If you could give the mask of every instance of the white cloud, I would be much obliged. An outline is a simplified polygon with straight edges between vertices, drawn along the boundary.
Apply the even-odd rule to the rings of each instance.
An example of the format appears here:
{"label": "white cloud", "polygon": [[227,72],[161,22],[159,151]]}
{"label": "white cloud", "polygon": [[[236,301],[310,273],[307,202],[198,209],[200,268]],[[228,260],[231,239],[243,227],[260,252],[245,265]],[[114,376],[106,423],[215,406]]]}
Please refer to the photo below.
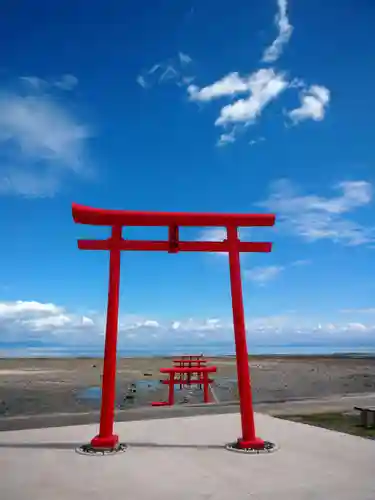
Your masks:
{"label": "white cloud", "polygon": [[236,139],[235,134],[235,129],[234,129],[229,133],[225,133],[221,134],[218,140],[217,145],[220,146],[224,146],[231,143],[235,142]]}
{"label": "white cloud", "polygon": [[303,90],[300,96],[301,106],[287,113],[294,124],[296,124],[302,121],[309,119],[316,121],[320,121],[324,119],[326,111],[330,101],[330,92],[326,87],[317,85],[311,85],[308,90]]}
{"label": "white cloud", "polygon": [[190,100],[195,101],[200,101],[205,102],[228,96],[233,96],[240,93],[247,93],[250,89],[250,82],[251,76],[243,78],[237,72],[233,72],[214,83],[201,89],[195,85],[190,85],[187,89]]}
{"label": "white cloud", "polygon": [[[104,315],[84,315],[74,313],[52,303],[42,303],[35,301],[19,301],[15,302],[0,302],[0,326],[1,330],[0,347],[5,353],[15,343],[28,344],[33,347],[28,349],[26,354],[35,354],[36,348],[41,356],[46,348],[49,353],[58,353],[66,349],[73,353],[76,348],[81,352],[91,352],[103,349],[105,326]],[[157,346],[165,348],[166,352],[175,346],[183,346],[188,350],[190,345],[196,346],[200,338],[202,350],[223,343],[233,344],[233,327],[232,318],[226,319],[217,317],[177,319],[172,321],[149,319],[139,316],[131,315],[120,317],[118,348],[123,349],[143,346],[151,350]],[[372,341],[375,331],[375,325],[355,320],[348,322],[338,323],[332,322],[322,323],[296,314],[258,317],[250,317],[247,321],[247,329],[253,344],[260,343],[281,344],[291,342],[335,342],[337,346],[345,339]]]}
{"label": "white cloud", "polygon": [[335,242],[350,245],[361,245],[375,240],[375,227],[366,227],[347,218],[347,214],[355,209],[369,205],[372,199],[372,185],[365,181],[349,181],[337,183],[333,188],[341,193],[330,197],[324,197],[316,195],[302,195],[294,185],[288,180],[281,180],[271,184],[271,193],[268,198],[257,205],[277,214],[278,226],[309,241],[316,241],[322,239],[329,239]]}
{"label": "white cloud", "polygon": [[59,331],[66,332],[73,330],[84,330],[93,326],[94,322],[90,317],[68,313],[64,308],[51,303],[43,303],[35,301],[23,301],[19,300],[14,302],[4,302],[0,303],[0,326],[2,333],[2,341],[11,335],[29,335],[38,332],[45,332],[48,336]]}
{"label": "white cloud", "polygon": [[368,327],[365,325],[361,323],[357,322],[352,322],[354,323],[349,323],[344,327],[345,329],[350,331],[365,332],[368,330]]}
{"label": "white cloud", "polygon": [[160,326],[159,322],[155,320],[150,319],[146,319],[142,317],[135,315],[126,315],[120,319],[119,324],[119,331],[137,330],[142,328],[151,329],[159,328]]}
{"label": "white cloud", "polygon": [[[240,77],[238,73],[231,73],[220,80],[209,86],[200,89],[195,85],[190,85],[187,89],[191,100],[196,101],[208,101],[227,96],[232,96],[241,93],[248,93],[249,97],[236,100],[235,102],[224,106],[221,110],[219,116],[215,122],[215,125],[222,126],[239,123],[248,125],[254,122],[261,113],[264,107],[278,96],[281,92],[287,88],[288,84],[283,73],[278,74],[272,69],[261,69],[246,77]],[[226,134],[225,138],[231,142],[232,136]]]}
{"label": "white cloud", "polygon": [[249,124],[254,122],[261,113],[264,107],[277,97],[281,92],[287,88],[288,83],[283,74],[276,74],[273,69],[262,69],[252,74],[249,80],[249,88],[251,95],[245,99],[240,99],[233,103],[227,105],[222,108],[218,119],[216,120],[215,125],[225,125],[229,123],[242,123]]}
{"label": "white cloud", "polygon": [[184,321],[174,321],[172,324],[172,329],[176,331],[195,332],[210,332],[230,327],[219,318],[215,318],[199,319],[190,318]]}
{"label": "white cloud", "polygon": [[58,328],[70,325],[72,321],[70,317],[64,314],[60,314],[55,316],[50,316],[32,319],[25,319],[23,322],[23,326],[30,328],[32,330],[43,330],[53,328]]}
{"label": "white cloud", "polygon": [[[201,230],[197,241],[224,241],[227,237],[227,229],[218,227],[216,228],[208,228]],[[238,232],[240,240],[245,240],[246,237],[249,237],[249,232],[250,234],[249,228],[238,228]]]}
{"label": "white cloud", "polygon": [[269,47],[265,51],[263,55],[262,62],[274,62],[281,56],[284,46],[288,43],[293,31],[293,28],[289,21],[287,14],[287,0],[277,0],[278,8],[278,12],[275,17],[275,23],[278,28],[279,32],[277,37]]}
{"label": "white cloud", "polygon": [[154,320],[146,320],[143,324],[145,325],[143,326],[154,328],[159,328],[160,326],[159,322]]}
{"label": "white cloud", "polygon": [[[225,228],[221,228],[217,227],[218,228],[208,228],[201,230],[199,235],[196,241],[207,241],[211,242],[222,241],[227,238],[227,232]],[[248,228],[238,228],[238,233],[239,237],[243,242],[248,237],[250,232]],[[213,252],[211,253],[219,256],[227,258],[228,255],[227,252]]]}
{"label": "white cloud", "polygon": [[340,313],[349,314],[375,314],[375,306],[374,308],[370,308],[354,309],[344,309],[340,310]]}
{"label": "white cloud", "polygon": [[261,266],[248,270],[244,271],[245,278],[258,284],[262,286],[272,280],[276,278],[284,271],[285,267],[283,266],[273,265],[275,266]]}
{"label": "white cloud", "polygon": [[16,317],[24,315],[37,314],[53,314],[51,315],[61,314],[62,308],[57,306],[52,303],[42,303],[35,301],[23,301],[19,300],[14,302],[6,302],[0,303],[0,318],[9,318]]}
{"label": "white cloud", "polygon": [[64,175],[69,172],[84,174],[88,173],[86,146],[86,142],[90,135],[90,131],[87,125],[78,122],[76,118],[59,102],[55,101],[51,96],[38,92],[27,95],[0,93],[0,140],[2,151],[2,165],[0,165],[0,193],[5,194],[19,194],[27,196],[51,196],[58,191]]}
{"label": "white cloud", "polygon": [[[211,242],[222,241],[226,239],[227,237],[227,232],[225,228],[221,228],[217,227],[219,228],[208,228],[201,230],[198,239],[197,237],[197,241],[207,241]],[[227,257],[227,253],[225,252],[212,252],[212,253],[221,257]]]}
{"label": "white cloud", "polygon": [[225,240],[227,237],[227,232],[225,228],[208,228],[210,229],[205,229],[201,231],[198,241],[211,241],[209,242],[221,241]]}

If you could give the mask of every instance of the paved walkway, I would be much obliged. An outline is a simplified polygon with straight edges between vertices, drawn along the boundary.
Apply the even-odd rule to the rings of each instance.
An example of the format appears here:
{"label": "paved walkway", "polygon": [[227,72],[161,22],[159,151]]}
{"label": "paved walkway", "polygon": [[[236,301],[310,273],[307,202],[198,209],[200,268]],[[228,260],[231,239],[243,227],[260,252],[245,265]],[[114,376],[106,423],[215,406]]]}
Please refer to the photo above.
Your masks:
{"label": "paved walkway", "polygon": [[375,441],[368,440],[258,414],[256,420],[259,435],[278,444],[280,449],[274,453],[262,455],[244,455],[223,450],[223,444],[236,438],[240,432],[239,414],[228,414],[120,423],[115,427],[122,440],[131,444],[127,452],[113,456],[80,456],[73,451],[76,446],[91,439],[97,428],[93,425],[4,432],[0,434],[0,500],[98,500],[118,498],[136,500],[226,500],[230,499],[293,500],[335,499],[342,500],[375,500],[374,464],[375,460]]}

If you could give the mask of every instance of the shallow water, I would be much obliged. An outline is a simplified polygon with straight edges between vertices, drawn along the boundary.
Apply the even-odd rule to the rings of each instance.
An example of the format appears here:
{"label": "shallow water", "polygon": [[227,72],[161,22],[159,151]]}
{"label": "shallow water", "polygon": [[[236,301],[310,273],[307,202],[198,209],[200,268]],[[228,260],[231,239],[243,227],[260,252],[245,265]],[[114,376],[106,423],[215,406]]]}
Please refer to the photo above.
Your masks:
{"label": "shallow water", "polygon": [[95,387],[89,387],[82,390],[78,392],[77,397],[79,399],[97,400],[101,398],[101,387],[97,386],[93,386]]}
{"label": "shallow water", "polygon": [[146,380],[140,380],[135,382],[136,387],[137,391],[138,389],[148,391],[153,391],[159,389],[162,385],[160,381],[161,380],[153,379],[148,379]]}
{"label": "shallow water", "polygon": [[[147,393],[154,392],[163,387],[159,380],[155,379],[149,379],[145,380],[139,380],[132,383],[134,384],[130,384],[125,388],[117,388],[117,399],[125,400],[129,403],[134,404],[140,397],[144,398]],[[92,386],[83,389],[77,392],[76,397],[78,400],[97,401],[101,399],[101,386]]]}

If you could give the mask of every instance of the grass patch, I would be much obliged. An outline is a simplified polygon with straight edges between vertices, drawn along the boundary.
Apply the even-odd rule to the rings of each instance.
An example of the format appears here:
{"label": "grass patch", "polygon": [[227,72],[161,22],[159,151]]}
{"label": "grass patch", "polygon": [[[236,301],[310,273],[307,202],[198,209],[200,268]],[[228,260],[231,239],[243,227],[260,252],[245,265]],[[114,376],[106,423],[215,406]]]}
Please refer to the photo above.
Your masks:
{"label": "grass patch", "polygon": [[329,413],[323,413],[304,415],[279,415],[276,417],[280,418],[324,428],[371,439],[375,439],[375,428],[366,429],[360,425],[360,417],[359,415],[336,412],[331,412]]}

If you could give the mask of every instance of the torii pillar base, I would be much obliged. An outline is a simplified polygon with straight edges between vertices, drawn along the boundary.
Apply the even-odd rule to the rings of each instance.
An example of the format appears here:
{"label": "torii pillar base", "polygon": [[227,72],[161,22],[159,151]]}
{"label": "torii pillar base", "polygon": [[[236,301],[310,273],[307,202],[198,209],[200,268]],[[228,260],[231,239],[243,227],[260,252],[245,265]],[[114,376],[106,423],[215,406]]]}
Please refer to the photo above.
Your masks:
{"label": "torii pillar base", "polygon": [[254,439],[250,440],[248,440],[238,439],[236,445],[237,443],[238,448],[243,449],[260,449],[258,450],[264,449],[265,443],[265,442],[262,438],[255,437]]}
{"label": "torii pillar base", "polygon": [[102,436],[98,435],[91,440],[91,445],[93,449],[104,450],[112,450],[116,449],[119,445],[119,439],[118,435],[114,435],[105,437],[100,437]]}

